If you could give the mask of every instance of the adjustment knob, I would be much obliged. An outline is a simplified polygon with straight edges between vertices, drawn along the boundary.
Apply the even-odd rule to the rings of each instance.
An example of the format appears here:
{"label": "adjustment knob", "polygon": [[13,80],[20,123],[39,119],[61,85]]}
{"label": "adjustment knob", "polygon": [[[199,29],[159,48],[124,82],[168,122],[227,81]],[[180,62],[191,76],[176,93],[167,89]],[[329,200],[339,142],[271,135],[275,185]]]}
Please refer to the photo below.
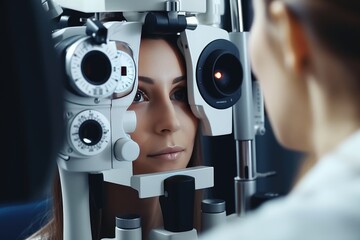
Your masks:
{"label": "adjustment knob", "polygon": [[139,155],[140,151],[140,149],[137,143],[132,140],[128,138],[122,138],[117,140],[114,146],[114,154],[116,159],[120,161],[132,161],[136,160]]}

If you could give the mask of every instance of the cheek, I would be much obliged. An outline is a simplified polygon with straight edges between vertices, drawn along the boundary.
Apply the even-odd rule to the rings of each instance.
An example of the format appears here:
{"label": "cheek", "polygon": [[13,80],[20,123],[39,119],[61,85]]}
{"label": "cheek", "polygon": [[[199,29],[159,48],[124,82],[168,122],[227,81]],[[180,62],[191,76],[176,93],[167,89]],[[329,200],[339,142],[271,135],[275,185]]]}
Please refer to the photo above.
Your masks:
{"label": "cheek", "polygon": [[178,117],[181,124],[181,130],[177,133],[176,133],[181,143],[185,146],[186,146],[187,150],[186,154],[187,154],[186,162],[185,161],[183,167],[186,167],[189,161],[192,154],[195,141],[197,133],[197,130],[199,126],[199,119],[196,118],[191,111],[189,107],[185,107],[178,110]]}
{"label": "cheek", "polygon": [[266,36],[265,26],[257,21],[258,22],[254,22],[254,26],[252,28],[249,39],[249,52],[252,70],[257,78],[261,81],[264,79],[268,78],[272,68],[271,63],[272,65],[270,47],[268,41],[268,36]]}
{"label": "cheek", "polygon": [[192,112],[189,106],[185,106],[187,107],[182,107],[180,111],[181,113],[179,117],[179,119],[184,126],[183,125],[184,131],[191,135],[188,136],[195,136],[196,134],[199,123],[199,119],[195,117],[195,116]]}
{"label": "cheek", "polygon": [[251,37],[249,46],[251,54],[252,66],[255,75],[260,84],[261,89],[264,96],[266,110],[273,130],[276,137],[280,144],[288,148],[298,150],[303,150],[307,144],[307,136],[303,135],[306,133],[309,113],[306,111],[307,105],[307,98],[300,93],[306,92],[305,86],[302,81],[297,81],[290,73],[286,71],[277,47],[269,40],[269,36],[266,36],[263,29],[254,29]]}
{"label": "cheek", "polygon": [[266,110],[274,132],[278,141],[283,145],[287,138],[284,134],[284,129],[287,129],[289,117],[288,111],[289,109],[287,105],[291,105],[289,99],[286,81],[282,81],[283,77],[281,71],[281,67],[276,58],[274,48],[270,43],[269,38],[267,35],[265,27],[266,27],[261,19],[255,19],[249,39],[249,50],[252,67],[253,72],[259,82],[264,98]]}
{"label": "cheek", "polygon": [[284,77],[278,60],[276,54],[275,47],[271,45],[270,37],[266,31],[266,26],[262,20],[255,21],[250,35],[249,42],[249,49],[251,62],[252,66],[252,70],[256,78],[259,82],[262,92],[264,96],[265,104],[270,117],[275,114],[278,118],[279,113],[278,110],[278,105],[282,103],[285,96],[284,96],[283,92],[284,88],[286,82],[283,81]]}
{"label": "cheek", "polygon": [[187,148],[190,150],[188,151],[189,157],[189,161],[192,154],[195,142],[198,125],[198,119],[192,119],[191,122],[187,128],[186,127],[185,134],[185,142],[189,143],[188,144]]}
{"label": "cheek", "polygon": [[146,136],[145,137],[146,132],[145,130],[147,127],[148,122],[144,112],[142,109],[137,109],[131,106],[130,106],[129,110],[131,110],[135,111],[136,115],[136,127],[134,132],[130,133],[130,136],[132,140],[136,142],[139,146],[141,152],[141,149],[143,149]]}

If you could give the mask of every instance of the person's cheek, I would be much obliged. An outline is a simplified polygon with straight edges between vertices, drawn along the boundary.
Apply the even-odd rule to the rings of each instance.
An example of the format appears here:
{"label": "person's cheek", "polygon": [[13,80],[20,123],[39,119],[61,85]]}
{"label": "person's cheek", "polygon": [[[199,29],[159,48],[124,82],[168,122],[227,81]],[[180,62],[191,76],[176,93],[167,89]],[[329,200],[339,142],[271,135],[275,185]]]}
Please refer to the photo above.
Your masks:
{"label": "person's cheek", "polygon": [[255,25],[252,29],[249,39],[249,49],[248,47],[249,54],[252,70],[256,76],[257,74],[258,76],[259,69],[261,65],[259,62],[260,52],[261,46],[259,40],[260,37],[258,33],[257,26]]}

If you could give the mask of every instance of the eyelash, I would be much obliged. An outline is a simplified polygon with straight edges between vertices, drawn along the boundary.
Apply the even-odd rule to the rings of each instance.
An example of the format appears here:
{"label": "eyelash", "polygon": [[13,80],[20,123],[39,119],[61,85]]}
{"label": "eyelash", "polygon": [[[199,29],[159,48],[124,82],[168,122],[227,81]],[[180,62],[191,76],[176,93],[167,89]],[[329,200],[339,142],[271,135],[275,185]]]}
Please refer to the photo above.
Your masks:
{"label": "eyelash", "polygon": [[[138,97],[143,98],[145,99],[142,101],[148,100],[148,98],[145,92],[139,89],[138,89],[135,95],[133,102],[138,103],[140,102],[140,100],[136,100]],[[139,95],[140,93],[140,97]]]}
{"label": "eyelash", "polygon": [[[170,99],[174,101],[186,102],[186,103],[188,102],[187,93],[187,88],[186,86],[184,87],[180,87],[174,90],[172,94],[170,95]],[[149,101],[149,99],[146,93],[140,89],[138,89],[133,101],[135,103],[140,103],[144,101]],[[175,93],[176,94],[181,93],[184,92],[183,96],[182,97],[181,95],[182,99],[176,99]],[[141,98],[139,99],[137,98]],[[141,99],[142,98],[142,101]]]}
{"label": "eyelash", "polygon": [[[187,91],[187,87],[180,87],[176,89],[175,90],[171,96],[170,98],[173,100],[177,101],[186,102],[186,103],[188,102]],[[182,97],[182,99],[175,99],[175,94],[176,94],[179,93],[184,94],[180,97]],[[173,95],[174,97],[174,98],[172,97]]]}

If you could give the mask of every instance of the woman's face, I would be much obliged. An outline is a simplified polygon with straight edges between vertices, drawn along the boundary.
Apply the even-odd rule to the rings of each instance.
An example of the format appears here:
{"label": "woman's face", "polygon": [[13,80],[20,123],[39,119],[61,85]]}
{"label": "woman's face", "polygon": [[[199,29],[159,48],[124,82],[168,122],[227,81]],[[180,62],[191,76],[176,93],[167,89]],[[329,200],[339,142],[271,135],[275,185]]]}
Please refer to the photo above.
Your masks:
{"label": "woman's face", "polygon": [[136,111],[137,121],[136,130],[131,135],[132,139],[137,142],[140,148],[140,154],[137,160],[133,162],[134,170],[134,174],[140,174],[172,170],[181,169],[186,167],[192,154],[197,130],[198,122],[197,118],[193,115],[187,100],[187,83],[185,67],[179,52],[168,44],[165,40],[157,39],[146,39],[141,42],[139,58],[139,85],[137,93],[133,103],[129,109]]}
{"label": "woman's face", "polygon": [[254,19],[249,40],[249,47],[252,69],[260,84],[264,97],[266,109],[268,114],[275,134],[280,143],[290,148],[300,150],[305,150],[308,146],[307,135],[310,123],[309,118],[308,99],[306,87],[306,82],[294,72],[292,68],[287,66],[287,61],[292,59],[287,59],[288,53],[286,49],[287,40],[286,35],[279,26],[278,19],[272,20],[267,16],[265,7],[265,1],[255,0],[253,2],[255,12]]}

